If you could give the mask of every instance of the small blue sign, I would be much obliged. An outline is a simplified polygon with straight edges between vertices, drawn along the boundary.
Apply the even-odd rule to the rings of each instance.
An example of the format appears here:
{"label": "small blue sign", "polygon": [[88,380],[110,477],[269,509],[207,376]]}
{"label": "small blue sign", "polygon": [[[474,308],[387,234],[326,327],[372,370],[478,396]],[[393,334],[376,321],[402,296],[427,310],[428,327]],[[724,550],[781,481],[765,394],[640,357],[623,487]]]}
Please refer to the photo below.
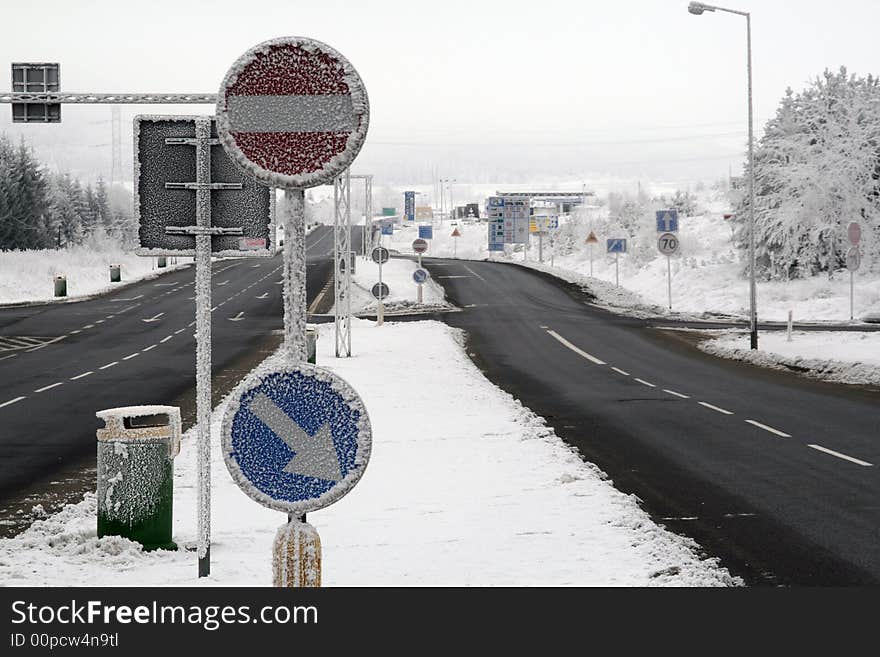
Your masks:
{"label": "small blue sign", "polygon": [[499,243],[493,242],[488,244],[488,250],[491,252],[495,251],[499,251],[503,252],[504,250],[504,243]]}
{"label": "small blue sign", "polygon": [[405,207],[404,211],[406,220],[409,221],[415,221],[415,191],[404,191],[405,203]]}
{"label": "small blue sign", "polygon": [[678,214],[676,209],[668,209],[656,211],[656,216],[657,232],[665,233],[666,232],[678,232]]}
{"label": "small blue sign", "polygon": [[328,506],[346,494],[359,480],[369,460],[371,449],[371,429],[365,407],[356,392],[341,378],[329,371],[309,364],[300,364],[248,377],[238,388],[223,420],[222,433],[224,459],[233,478],[247,495],[269,508],[298,515]]}
{"label": "small blue sign", "polygon": [[427,280],[428,276],[428,272],[424,269],[418,268],[413,273],[413,279],[415,283],[419,284],[423,284]]}
{"label": "small blue sign", "polygon": [[607,253],[627,253],[627,240],[620,238],[614,238],[612,239],[607,239]]}
{"label": "small blue sign", "polygon": [[389,222],[390,223],[384,224],[382,224],[381,230],[381,234],[384,235],[393,235],[393,224]]}
{"label": "small blue sign", "polygon": [[424,239],[433,239],[433,225],[421,225],[418,227],[419,231],[419,238]]}

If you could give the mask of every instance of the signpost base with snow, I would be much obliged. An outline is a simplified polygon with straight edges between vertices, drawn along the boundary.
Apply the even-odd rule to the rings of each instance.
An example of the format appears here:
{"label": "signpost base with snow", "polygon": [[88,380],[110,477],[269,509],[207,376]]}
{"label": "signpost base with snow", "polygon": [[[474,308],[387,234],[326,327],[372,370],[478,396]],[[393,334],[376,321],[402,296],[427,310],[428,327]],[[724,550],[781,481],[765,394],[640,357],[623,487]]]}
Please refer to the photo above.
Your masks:
{"label": "signpost base with snow", "polygon": [[321,586],[321,565],[322,561],[321,542],[317,531],[312,525],[296,520],[292,520],[278,528],[273,545],[273,586],[285,588],[317,588]]}

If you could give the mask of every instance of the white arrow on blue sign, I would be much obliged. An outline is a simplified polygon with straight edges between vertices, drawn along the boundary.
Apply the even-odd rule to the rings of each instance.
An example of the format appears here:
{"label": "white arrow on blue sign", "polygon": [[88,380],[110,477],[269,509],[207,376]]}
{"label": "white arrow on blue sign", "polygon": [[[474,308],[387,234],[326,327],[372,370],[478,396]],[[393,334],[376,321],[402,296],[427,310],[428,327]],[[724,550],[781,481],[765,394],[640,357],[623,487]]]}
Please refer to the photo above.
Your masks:
{"label": "white arrow on blue sign", "polygon": [[678,215],[677,210],[673,209],[656,211],[657,232],[663,233],[670,232],[678,232]]}
{"label": "white arrow on blue sign", "polygon": [[427,279],[429,274],[428,274],[427,270],[419,268],[413,272],[413,279],[415,283],[419,284],[423,284]]}
{"label": "white arrow on blue sign", "polygon": [[627,253],[627,240],[620,238],[613,238],[611,239],[607,239],[607,253]]}
{"label": "white arrow on blue sign", "polygon": [[371,449],[371,428],[366,410],[359,396],[345,381],[332,372],[304,362],[295,366],[273,369],[252,375],[239,385],[221,424],[224,460],[233,478],[248,496],[267,507],[298,516],[330,505],[346,494],[360,479],[369,460]]}

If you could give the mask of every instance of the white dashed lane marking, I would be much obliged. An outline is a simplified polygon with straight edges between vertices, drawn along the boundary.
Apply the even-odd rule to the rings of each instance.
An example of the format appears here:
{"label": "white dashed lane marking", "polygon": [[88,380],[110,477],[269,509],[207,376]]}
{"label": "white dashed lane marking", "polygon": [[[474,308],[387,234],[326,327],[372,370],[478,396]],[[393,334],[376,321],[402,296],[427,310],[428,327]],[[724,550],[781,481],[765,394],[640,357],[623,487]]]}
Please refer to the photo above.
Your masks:
{"label": "white dashed lane marking", "polygon": [[548,329],[547,333],[562,344],[579,355],[593,363],[599,365],[605,365],[605,362],[585,352],[577,347],[554,331]]}
{"label": "white dashed lane marking", "polygon": [[634,380],[641,384],[646,386],[649,387],[654,388],[657,386],[654,384],[639,378],[634,378]]}
{"label": "white dashed lane marking", "polygon": [[91,375],[95,372],[91,371],[87,371],[89,372],[86,372],[70,378],[71,382]]}
{"label": "white dashed lane marking", "polygon": [[2,408],[16,403],[26,398],[27,397],[21,396],[18,397],[8,401],[1,404],[0,403],[0,408]]}
{"label": "white dashed lane marking", "polygon": [[119,362],[120,361],[115,361],[100,367],[99,370],[104,370],[114,366],[118,364]]}
{"label": "white dashed lane marking", "polygon": [[138,356],[140,354],[138,353],[133,353],[135,354],[131,354],[123,358],[122,360],[126,361]]}
{"label": "white dashed lane marking", "polygon": [[616,367],[611,367],[612,370],[620,374],[626,376],[631,375],[627,372],[623,370]]}
{"label": "white dashed lane marking", "polygon": [[58,383],[51,384],[38,389],[33,392],[38,393],[43,392],[56,387],[63,385],[64,382],[56,382]]}
{"label": "white dashed lane marking", "polygon": [[157,345],[153,344],[155,345],[151,345],[146,348],[142,349],[142,353],[147,352],[155,348],[156,348]]}
{"label": "white dashed lane marking", "polygon": [[746,420],[746,422],[752,425],[762,429],[766,431],[785,438],[791,438],[791,435],[788,434],[769,426],[751,419]]}
{"label": "white dashed lane marking", "polygon": [[169,335],[167,336],[161,340],[160,339],[160,343],[164,343],[172,339],[173,337],[173,335]]}
{"label": "white dashed lane marking", "polygon": [[868,467],[872,467],[873,464],[847,455],[821,446],[817,444],[808,444],[807,446],[813,449],[836,457],[861,466]]}
{"label": "white dashed lane marking", "polygon": [[732,412],[705,402],[701,401],[697,403],[704,407],[717,412],[727,415],[733,415],[734,413]]}
{"label": "white dashed lane marking", "polygon": [[663,389],[663,391],[671,395],[684,399],[690,399],[690,397],[681,393],[668,389]]}

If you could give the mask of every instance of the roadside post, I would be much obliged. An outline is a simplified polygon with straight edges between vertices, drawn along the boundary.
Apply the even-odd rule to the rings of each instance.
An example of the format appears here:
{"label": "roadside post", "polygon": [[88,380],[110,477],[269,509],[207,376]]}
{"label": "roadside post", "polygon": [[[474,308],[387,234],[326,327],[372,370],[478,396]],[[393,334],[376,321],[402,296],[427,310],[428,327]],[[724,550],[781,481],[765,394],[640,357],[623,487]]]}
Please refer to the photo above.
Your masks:
{"label": "roadside post", "polygon": [[593,268],[594,250],[594,246],[598,243],[598,239],[593,231],[591,231],[585,241],[585,242],[589,248],[590,266],[590,276],[593,277]]}
{"label": "roadside post", "polygon": [[[306,312],[305,189],[326,184],[345,173],[365,142],[369,121],[369,102],[362,80],[348,60],[330,46],[314,39],[292,36],[268,40],[251,48],[233,63],[221,84],[217,100],[218,137],[225,151],[240,168],[264,185],[282,188],[288,201],[284,222],[284,319],[286,356],[290,368],[307,368]],[[288,524],[278,532],[286,536],[317,536],[317,531],[305,525],[306,505],[298,507],[273,506],[260,498],[266,506],[288,512]],[[299,541],[288,544],[291,563],[282,558],[282,575],[309,553]],[[275,584],[281,586],[302,586],[306,580],[282,576]],[[296,389],[294,400],[306,409],[308,392]],[[243,480],[231,464],[234,457],[227,454],[227,465],[239,485]],[[314,373],[325,381],[334,379],[334,374],[322,370]],[[312,448],[300,441],[294,451]],[[317,411],[321,405],[311,399],[311,406]]]}
{"label": "roadside post", "polygon": [[326,507],[342,498],[358,483],[370,459],[372,439],[370,420],[362,400],[349,384],[328,370],[301,361],[296,363],[258,371],[248,377],[236,388],[221,425],[222,449],[225,463],[233,479],[246,495],[266,507],[287,514],[290,521],[278,529],[273,546],[273,584],[277,587],[319,587],[321,583],[321,544],[317,531],[305,521],[306,513]]}
{"label": "roadside post", "polygon": [[623,238],[612,238],[607,240],[606,244],[607,252],[615,254],[616,286],[619,286],[619,254],[627,252],[627,240]]}
{"label": "roadside post", "polygon": [[850,274],[850,320],[854,320],[854,272],[860,268],[861,256],[858,246],[861,238],[861,227],[859,223],[855,222],[851,222],[848,226],[847,234],[851,246],[846,255],[846,264]]}
{"label": "roadside post", "polygon": [[454,258],[457,257],[457,243],[458,239],[461,235],[460,231],[459,231],[458,227],[455,227],[451,235],[453,239],[454,249]]}
{"label": "roadside post", "polygon": [[[134,182],[135,213],[139,226],[139,247],[136,252],[143,256],[193,256],[195,260],[195,287],[197,458],[197,547],[200,577],[210,575],[210,518],[211,484],[210,461],[211,365],[211,256],[272,257],[274,250],[274,192],[241,173],[219,146],[212,116],[138,115],[134,120],[135,177]],[[180,219],[194,221],[194,225],[175,225]]]}
{"label": "roadside post", "polygon": [[428,271],[420,267],[413,272],[413,279],[417,286],[417,302],[422,305],[423,302],[423,285],[429,277]]}

